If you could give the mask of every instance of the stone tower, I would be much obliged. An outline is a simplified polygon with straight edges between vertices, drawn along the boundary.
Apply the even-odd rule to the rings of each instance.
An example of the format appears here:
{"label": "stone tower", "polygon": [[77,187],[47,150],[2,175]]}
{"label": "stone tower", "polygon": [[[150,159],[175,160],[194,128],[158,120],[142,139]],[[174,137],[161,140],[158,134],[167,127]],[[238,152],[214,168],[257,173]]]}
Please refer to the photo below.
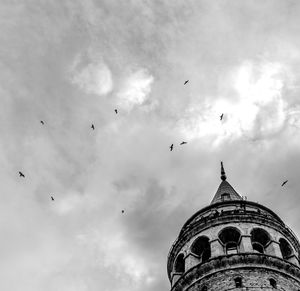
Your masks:
{"label": "stone tower", "polygon": [[262,291],[272,290],[300,291],[300,274],[299,261],[300,245],[296,236],[273,211],[262,205],[243,199],[226,180],[225,171],[221,162],[221,183],[210,205],[200,210],[191,217],[183,226],[178,237],[172,246],[168,256],[167,269],[172,291],[216,291],[237,290]]}

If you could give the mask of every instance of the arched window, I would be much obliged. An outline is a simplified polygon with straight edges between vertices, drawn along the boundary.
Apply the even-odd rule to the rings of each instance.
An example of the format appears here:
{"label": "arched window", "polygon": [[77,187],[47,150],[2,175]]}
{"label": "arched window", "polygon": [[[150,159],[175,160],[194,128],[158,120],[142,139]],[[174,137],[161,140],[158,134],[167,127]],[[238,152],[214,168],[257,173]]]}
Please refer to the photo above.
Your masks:
{"label": "arched window", "polygon": [[273,288],[277,288],[277,284],[275,280],[272,278],[269,279],[270,284],[272,287]]}
{"label": "arched window", "polygon": [[219,238],[220,240],[223,244],[225,246],[226,254],[233,254],[238,253],[238,247],[240,239],[241,236],[239,231],[235,228],[233,227],[225,227],[219,234]]}
{"label": "arched window", "polygon": [[204,262],[208,260],[211,256],[211,250],[209,240],[209,238],[204,236],[200,236],[202,237],[197,238],[192,245],[191,250],[191,252],[195,254],[200,257],[201,261]]}
{"label": "arched window", "polygon": [[254,251],[259,253],[263,253],[265,252],[265,248],[270,241],[270,237],[268,233],[263,229],[259,228],[256,228],[251,231],[251,238],[252,246]]}
{"label": "arched window", "polygon": [[174,271],[180,273],[184,273],[185,269],[184,255],[183,254],[179,254],[177,257],[175,262]]}
{"label": "arched window", "polygon": [[286,259],[290,257],[293,253],[293,251],[289,243],[284,238],[280,238],[282,239],[279,239],[280,247],[283,258]]}
{"label": "arched window", "polygon": [[238,277],[234,279],[235,283],[235,287],[237,288],[241,288],[242,286],[242,278],[240,277]]}

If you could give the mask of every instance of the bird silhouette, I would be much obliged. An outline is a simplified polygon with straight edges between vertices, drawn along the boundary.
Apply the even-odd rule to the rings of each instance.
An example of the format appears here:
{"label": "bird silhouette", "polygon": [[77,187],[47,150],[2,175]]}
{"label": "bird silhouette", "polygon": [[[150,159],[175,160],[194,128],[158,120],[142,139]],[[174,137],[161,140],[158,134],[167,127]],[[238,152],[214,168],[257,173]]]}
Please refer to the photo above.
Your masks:
{"label": "bird silhouette", "polygon": [[43,125],[44,125],[44,121],[42,120],[39,122]]}
{"label": "bird silhouette", "polygon": [[186,80],[184,83],[185,86],[189,81],[190,80]]}
{"label": "bird silhouette", "polygon": [[91,127],[93,130],[95,129],[94,124],[92,124]]}
{"label": "bird silhouette", "polygon": [[124,210],[122,210],[122,213],[124,213]]}
{"label": "bird silhouette", "polygon": [[187,144],[187,142],[183,141],[179,144],[182,145]]}
{"label": "bird silhouette", "polygon": [[53,195],[52,197],[51,195],[51,200],[54,201]]}
{"label": "bird silhouette", "polygon": [[114,110],[117,115],[118,111],[118,110],[116,109]]}
{"label": "bird silhouette", "polygon": [[280,185],[283,186],[289,181],[287,180],[285,181]]}
{"label": "bird silhouette", "polygon": [[220,116],[220,120],[224,119],[223,118],[223,114],[224,116],[223,112]]}
{"label": "bird silhouette", "polygon": [[19,176],[25,178],[25,176],[20,170],[19,172]]}
{"label": "bird silhouette", "polygon": [[171,144],[170,149],[171,152],[173,149],[173,144]]}

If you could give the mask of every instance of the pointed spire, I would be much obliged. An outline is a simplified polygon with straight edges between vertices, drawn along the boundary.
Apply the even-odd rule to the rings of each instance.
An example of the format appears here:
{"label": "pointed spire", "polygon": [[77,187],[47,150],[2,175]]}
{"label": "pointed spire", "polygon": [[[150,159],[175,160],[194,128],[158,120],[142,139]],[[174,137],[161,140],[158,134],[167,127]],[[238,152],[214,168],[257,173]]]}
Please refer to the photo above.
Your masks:
{"label": "pointed spire", "polygon": [[220,177],[222,181],[219,186],[217,191],[211,203],[212,204],[229,200],[242,200],[242,198],[226,180],[227,179],[224,168],[223,163],[222,161],[221,163],[221,177]]}
{"label": "pointed spire", "polygon": [[225,171],[223,166],[223,162],[221,160],[221,180],[224,181],[225,181],[227,177],[226,176]]}

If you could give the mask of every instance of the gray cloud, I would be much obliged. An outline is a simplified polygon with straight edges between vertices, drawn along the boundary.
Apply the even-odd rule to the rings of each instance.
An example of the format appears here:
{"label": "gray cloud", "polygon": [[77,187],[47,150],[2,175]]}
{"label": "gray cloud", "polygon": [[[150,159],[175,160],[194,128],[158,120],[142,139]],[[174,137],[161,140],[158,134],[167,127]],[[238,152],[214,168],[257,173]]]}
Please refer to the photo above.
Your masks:
{"label": "gray cloud", "polygon": [[[87,1],[8,3],[1,3],[0,70],[0,128],[1,234],[0,251],[1,290],[73,290],[167,290],[169,286],[166,271],[166,258],[170,247],[185,221],[196,211],[210,202],[219,184],[219,162],[223,159],[229,181],[238,192],[273,209],[299,234],[298,184],[300,110],[299,97],[299,4],[295,1],[213,1],[142,1]],[[21,169],[27,175],[24,180],[17,176]],[[279,187],[284,179],[290,180],[285,188]],[[224,113],[224,123],[219,122],[220,113]],[[171,153],[168,148],[173,142],[174,149]],[[92,123],[96,126],[94,132],[90,127]],[[188,144],[179,146],[184,139]],[[126,96],[125,104],[119,101]]]}

